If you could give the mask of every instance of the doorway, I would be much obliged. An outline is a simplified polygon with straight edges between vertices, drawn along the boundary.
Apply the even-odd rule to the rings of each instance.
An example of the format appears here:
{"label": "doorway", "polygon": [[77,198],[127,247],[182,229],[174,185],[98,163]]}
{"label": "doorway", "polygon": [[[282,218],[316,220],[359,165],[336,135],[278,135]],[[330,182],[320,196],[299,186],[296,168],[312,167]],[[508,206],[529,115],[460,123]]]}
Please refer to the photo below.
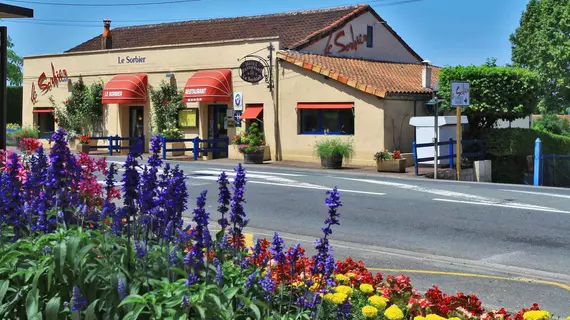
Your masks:
{"label": "doorway", "polygon": [[[208,139],[215,139],[224,138],[228,137],[227,115],[227,105],[208,105]],[[226,151],[220,152],[213,152],[213,159],[225,158],[229,157]],[[208,147],[215,148],[219,148],[223,150],[226,150],[225,142],[217,142],[219,143],[212,144]]]}
{"label": "doorway", "polygon": [[[144,106],[131,106],[129,109],[129,137],[132,138],[136,137],[140,137],[144,135]],[[129,146],[132,147],[137,141],[135,140],[129,140]],[[143,145],[144,147],[144,142]]]}

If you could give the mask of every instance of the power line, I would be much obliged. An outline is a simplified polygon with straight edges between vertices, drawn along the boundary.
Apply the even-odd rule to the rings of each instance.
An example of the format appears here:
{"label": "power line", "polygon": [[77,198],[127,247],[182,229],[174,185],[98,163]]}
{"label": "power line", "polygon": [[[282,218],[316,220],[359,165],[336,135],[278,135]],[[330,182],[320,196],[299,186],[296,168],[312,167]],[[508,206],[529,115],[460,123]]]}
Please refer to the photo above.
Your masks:
{"label": "power line", "polygon": [[25,4],[49,5],[56,6],[65,6],[88,7],[106,7],[129,6],[143,6],[158,5],[171,4],[195,2],[200,0],[174,0],[158,2],[129,3],[122,3],[104,4],[98,3],[100,4],[73,3],[66,3],[44,2],[40,1],[18,0],[8,0],[6,1]]}

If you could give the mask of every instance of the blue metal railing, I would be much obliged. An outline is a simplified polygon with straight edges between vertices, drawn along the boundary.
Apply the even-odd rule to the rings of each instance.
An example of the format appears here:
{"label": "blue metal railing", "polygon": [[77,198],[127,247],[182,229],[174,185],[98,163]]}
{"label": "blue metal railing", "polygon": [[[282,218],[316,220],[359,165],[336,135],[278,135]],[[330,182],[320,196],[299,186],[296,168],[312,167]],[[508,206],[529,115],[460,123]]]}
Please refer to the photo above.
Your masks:
{"label": "blue metal railing", "polygon": [[94,150],[101,149],[108,149],[109,155],[112,156],[114,151],[118,152],[121,150],[127,150],[133,147],[132,145],[126,146],[122,146],[119,141],[133,141],[135,142],[140,141],[144,144],[145,139],[144,135],[137,137],[121,137],[116,135],[114,136],[109,136],[89,137],[90,140],[97,140],[95,141],[103,140],[107,140],[108,144],[89,146],[89,150],[94,149]]}
{"label": "blue metal railing", "polygon": [[[484,159],[486,154],[484,148],[483,140],[461,140],[462,146],[469,145],[478,145],[479,152],[462,152],[461,154],[462,158],[471,158]],[[419,175],[419,171],[418,167],[419,163],[423,162],[434,161],[435,159],[434,157],[430,157],[418,158],[417,151],[418,148],[432,147],[432,148],[436,145],[433,143],[423,143],[419,144],[414,141],[412,144],[412,149],[414,161],[415,173],[416,176]],[[454,152],[454,146],[458,142],[451,137],[448,141],[444,141],[438,142],[438,146],[442,146],[449,145],[449,150],[448,155],[439,155],[437,160],[449,159],[449,168],[453,168],[454,164],[454,160],[457,155]]]}
{"label": "blue metal railing", "polygon": [[[229,137],[214,139],[201,139],[197,136],[193,138],[183,139],[168,139],[162,136],[162,158],[166,160],[166,152],[181,152],[192,151],[194,161],[198,160],[198,156],[203,153],[207,153],[211,152],[214,153],[223,152],[228,153],[229,143]],[[178,142],[192,142],[192,148],[167,148],[166,143],[176,143]],[[216,145],[220,143],[225,143],[222,147]],[[201,147],[201,144],[206,144],[206,147]]]}

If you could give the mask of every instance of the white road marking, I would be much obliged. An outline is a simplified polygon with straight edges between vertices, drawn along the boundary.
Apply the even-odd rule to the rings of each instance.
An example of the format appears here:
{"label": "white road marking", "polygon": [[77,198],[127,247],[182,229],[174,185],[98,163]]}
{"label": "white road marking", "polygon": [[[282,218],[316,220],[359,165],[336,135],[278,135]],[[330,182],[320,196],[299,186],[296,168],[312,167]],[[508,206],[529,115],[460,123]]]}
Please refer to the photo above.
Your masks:
{"label": "white road marking", "polygon": [[547,196],[554,197],[570,199],[570,195],[566,195],[551,193],[541,192],[527,191],[517,190],[501,189],[501,191],[511,192],[520,193],[530,194]]}
{"label": "white road marking", "polygon": [[527,210],[538,211],[556,213],[570,214],[570,212],[556,209],[552,208],[535,206],[531,205],[518,204],[514,203],[508,204],[504,204],[489,202],[481,202],[461,200],[435,198],[431,200],[438,201],[456,203],[476,205],[488,206],[509,208]]}
{"label": "white road marking", "polygon": [[[279,176],[302,177],[307,175],[288,173],[283,173],[269,172],[246,170],[246,173],[248,177],[251,174],[262,174],[278,176]],[[229,169],[212,168],[208,168],[208,170],[211,170],[216,171],[220,173],[224,170],[227,174],[231,173],[229,172],[234,173],[234,169]]]}

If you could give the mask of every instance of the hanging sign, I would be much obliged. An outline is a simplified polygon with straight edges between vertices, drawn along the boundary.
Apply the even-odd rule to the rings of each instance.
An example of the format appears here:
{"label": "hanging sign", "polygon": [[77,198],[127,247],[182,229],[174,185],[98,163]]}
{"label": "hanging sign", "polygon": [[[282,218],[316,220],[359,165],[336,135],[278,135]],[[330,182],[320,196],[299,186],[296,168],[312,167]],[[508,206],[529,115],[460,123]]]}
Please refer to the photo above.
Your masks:
{"label": "hanging sign", "polygon": [[243,109],[243,96],[241,92],[238,92],[234,93],[234,110],[237,111],[242,111]]}
{"label": "hanging sign", "polygon": [[469,106],[470,102],[470,86],[469,82],[465,81],[451,81],[451,107],[465,107]]}
{"label": "hanging sign", "polygon": [[252,83],[256,83],[260,81],[264,78],[264,65],[260,61],[254,60],[245,60],[240,66],[240,75],[241,79],[247,82]]}

